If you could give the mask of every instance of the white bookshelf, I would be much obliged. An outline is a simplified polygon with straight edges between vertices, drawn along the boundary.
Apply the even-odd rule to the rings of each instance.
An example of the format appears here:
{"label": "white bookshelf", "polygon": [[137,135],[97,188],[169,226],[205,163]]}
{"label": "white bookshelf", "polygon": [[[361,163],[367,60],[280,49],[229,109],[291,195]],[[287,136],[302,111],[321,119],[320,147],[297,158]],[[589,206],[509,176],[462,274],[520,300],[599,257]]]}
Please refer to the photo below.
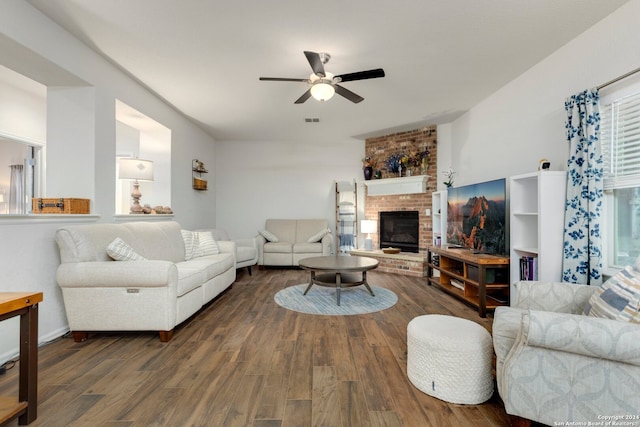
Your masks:
{"label": "white bookshelf", "polygon": [[513,284],[520,280],[520,259],[524,256],[537,257],[538,281],[560,281],[561,277],[563,248],[564,212],[566,193],[566,171],[541,171],[532,173],[510,177],[509,182],[510,222],[510,251],[511,285],[510,294],[512,302],[515,295]]}
{"label": "white bookshelf", "polygon": [[441,190],[432,193],[432,229],[433,239],[432,243],[435,247],[437,237],[441,238],[440,244],[443,248],[447,242],[446,236],[447,220],[447,190]]}

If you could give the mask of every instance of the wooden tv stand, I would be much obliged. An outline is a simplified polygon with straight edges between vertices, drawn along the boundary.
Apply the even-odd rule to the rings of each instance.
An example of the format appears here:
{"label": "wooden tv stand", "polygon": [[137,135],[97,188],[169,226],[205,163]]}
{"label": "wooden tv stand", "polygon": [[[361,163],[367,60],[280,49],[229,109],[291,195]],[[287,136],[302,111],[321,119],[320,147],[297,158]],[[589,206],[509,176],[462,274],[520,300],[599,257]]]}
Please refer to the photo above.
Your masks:
{"label": "wooden tv stand", "polygon": [[434,285],[446,292],[477,308],[481,317],[486,317],[486,312],[500,306],[509,305],[509,257],[474,253],[468,249],[457,249],[434,247],[428,247],[427,278],[429,285]]}

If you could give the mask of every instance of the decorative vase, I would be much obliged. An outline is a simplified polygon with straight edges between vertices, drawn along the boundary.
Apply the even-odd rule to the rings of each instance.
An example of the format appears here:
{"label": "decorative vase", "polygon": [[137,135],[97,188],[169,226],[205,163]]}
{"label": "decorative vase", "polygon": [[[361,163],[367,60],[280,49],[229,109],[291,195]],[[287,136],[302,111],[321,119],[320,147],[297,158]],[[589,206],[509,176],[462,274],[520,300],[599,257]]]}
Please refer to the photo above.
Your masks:
{"label": "decorative vase", "polygon": [[402,177],[402,165],[400,164],[398,168],[398,177]]}
{"label": "decorative vase", "polygon": [[364,179],[367,180],[371,180],[373,175],[373,167],[369,166],[367,166],[363,168],[364,172]]}

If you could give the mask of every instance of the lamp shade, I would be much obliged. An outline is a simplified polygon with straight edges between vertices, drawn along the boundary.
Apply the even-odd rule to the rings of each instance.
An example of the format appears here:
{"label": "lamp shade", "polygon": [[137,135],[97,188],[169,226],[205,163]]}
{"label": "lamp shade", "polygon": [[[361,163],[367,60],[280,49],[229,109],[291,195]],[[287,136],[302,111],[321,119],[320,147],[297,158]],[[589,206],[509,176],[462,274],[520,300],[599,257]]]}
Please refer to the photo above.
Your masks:
{"label": "lamp shade", "polygon": [[376,233],[377,231],[377,221],[375,220],[361,220],[360,227],[361,225],[361,232],[364,233],[370,234],[371,233]]}
{"label": "lamp shade", "polygon": [[311,94],[316,100],[320,101],[324,101],[328,100],[333,97],[335,92],[335,88],[330,84],[326,83],[322,80],[321,80],[313,85],[310,90]]}
{"label": "lamp shade", "polygon": [[123,179],[147,181],[153,181],[153,162],[149,160],[145,160],[134,158],[119,158],[119,171],[118,178]]}

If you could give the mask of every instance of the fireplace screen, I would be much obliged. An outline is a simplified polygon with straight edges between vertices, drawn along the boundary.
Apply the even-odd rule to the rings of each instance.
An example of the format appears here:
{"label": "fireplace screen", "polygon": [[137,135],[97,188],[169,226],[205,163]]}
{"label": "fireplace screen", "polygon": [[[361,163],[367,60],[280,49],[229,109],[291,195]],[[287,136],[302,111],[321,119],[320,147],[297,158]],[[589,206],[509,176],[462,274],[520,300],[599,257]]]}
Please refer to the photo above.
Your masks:
{"label": "fireplace screen", "polygon": [[380,234],[380,248],[392,247],[401,249],[401,251],[419,253],[419,219],[417,211],[395,211],[391,212],[379,212]]}

